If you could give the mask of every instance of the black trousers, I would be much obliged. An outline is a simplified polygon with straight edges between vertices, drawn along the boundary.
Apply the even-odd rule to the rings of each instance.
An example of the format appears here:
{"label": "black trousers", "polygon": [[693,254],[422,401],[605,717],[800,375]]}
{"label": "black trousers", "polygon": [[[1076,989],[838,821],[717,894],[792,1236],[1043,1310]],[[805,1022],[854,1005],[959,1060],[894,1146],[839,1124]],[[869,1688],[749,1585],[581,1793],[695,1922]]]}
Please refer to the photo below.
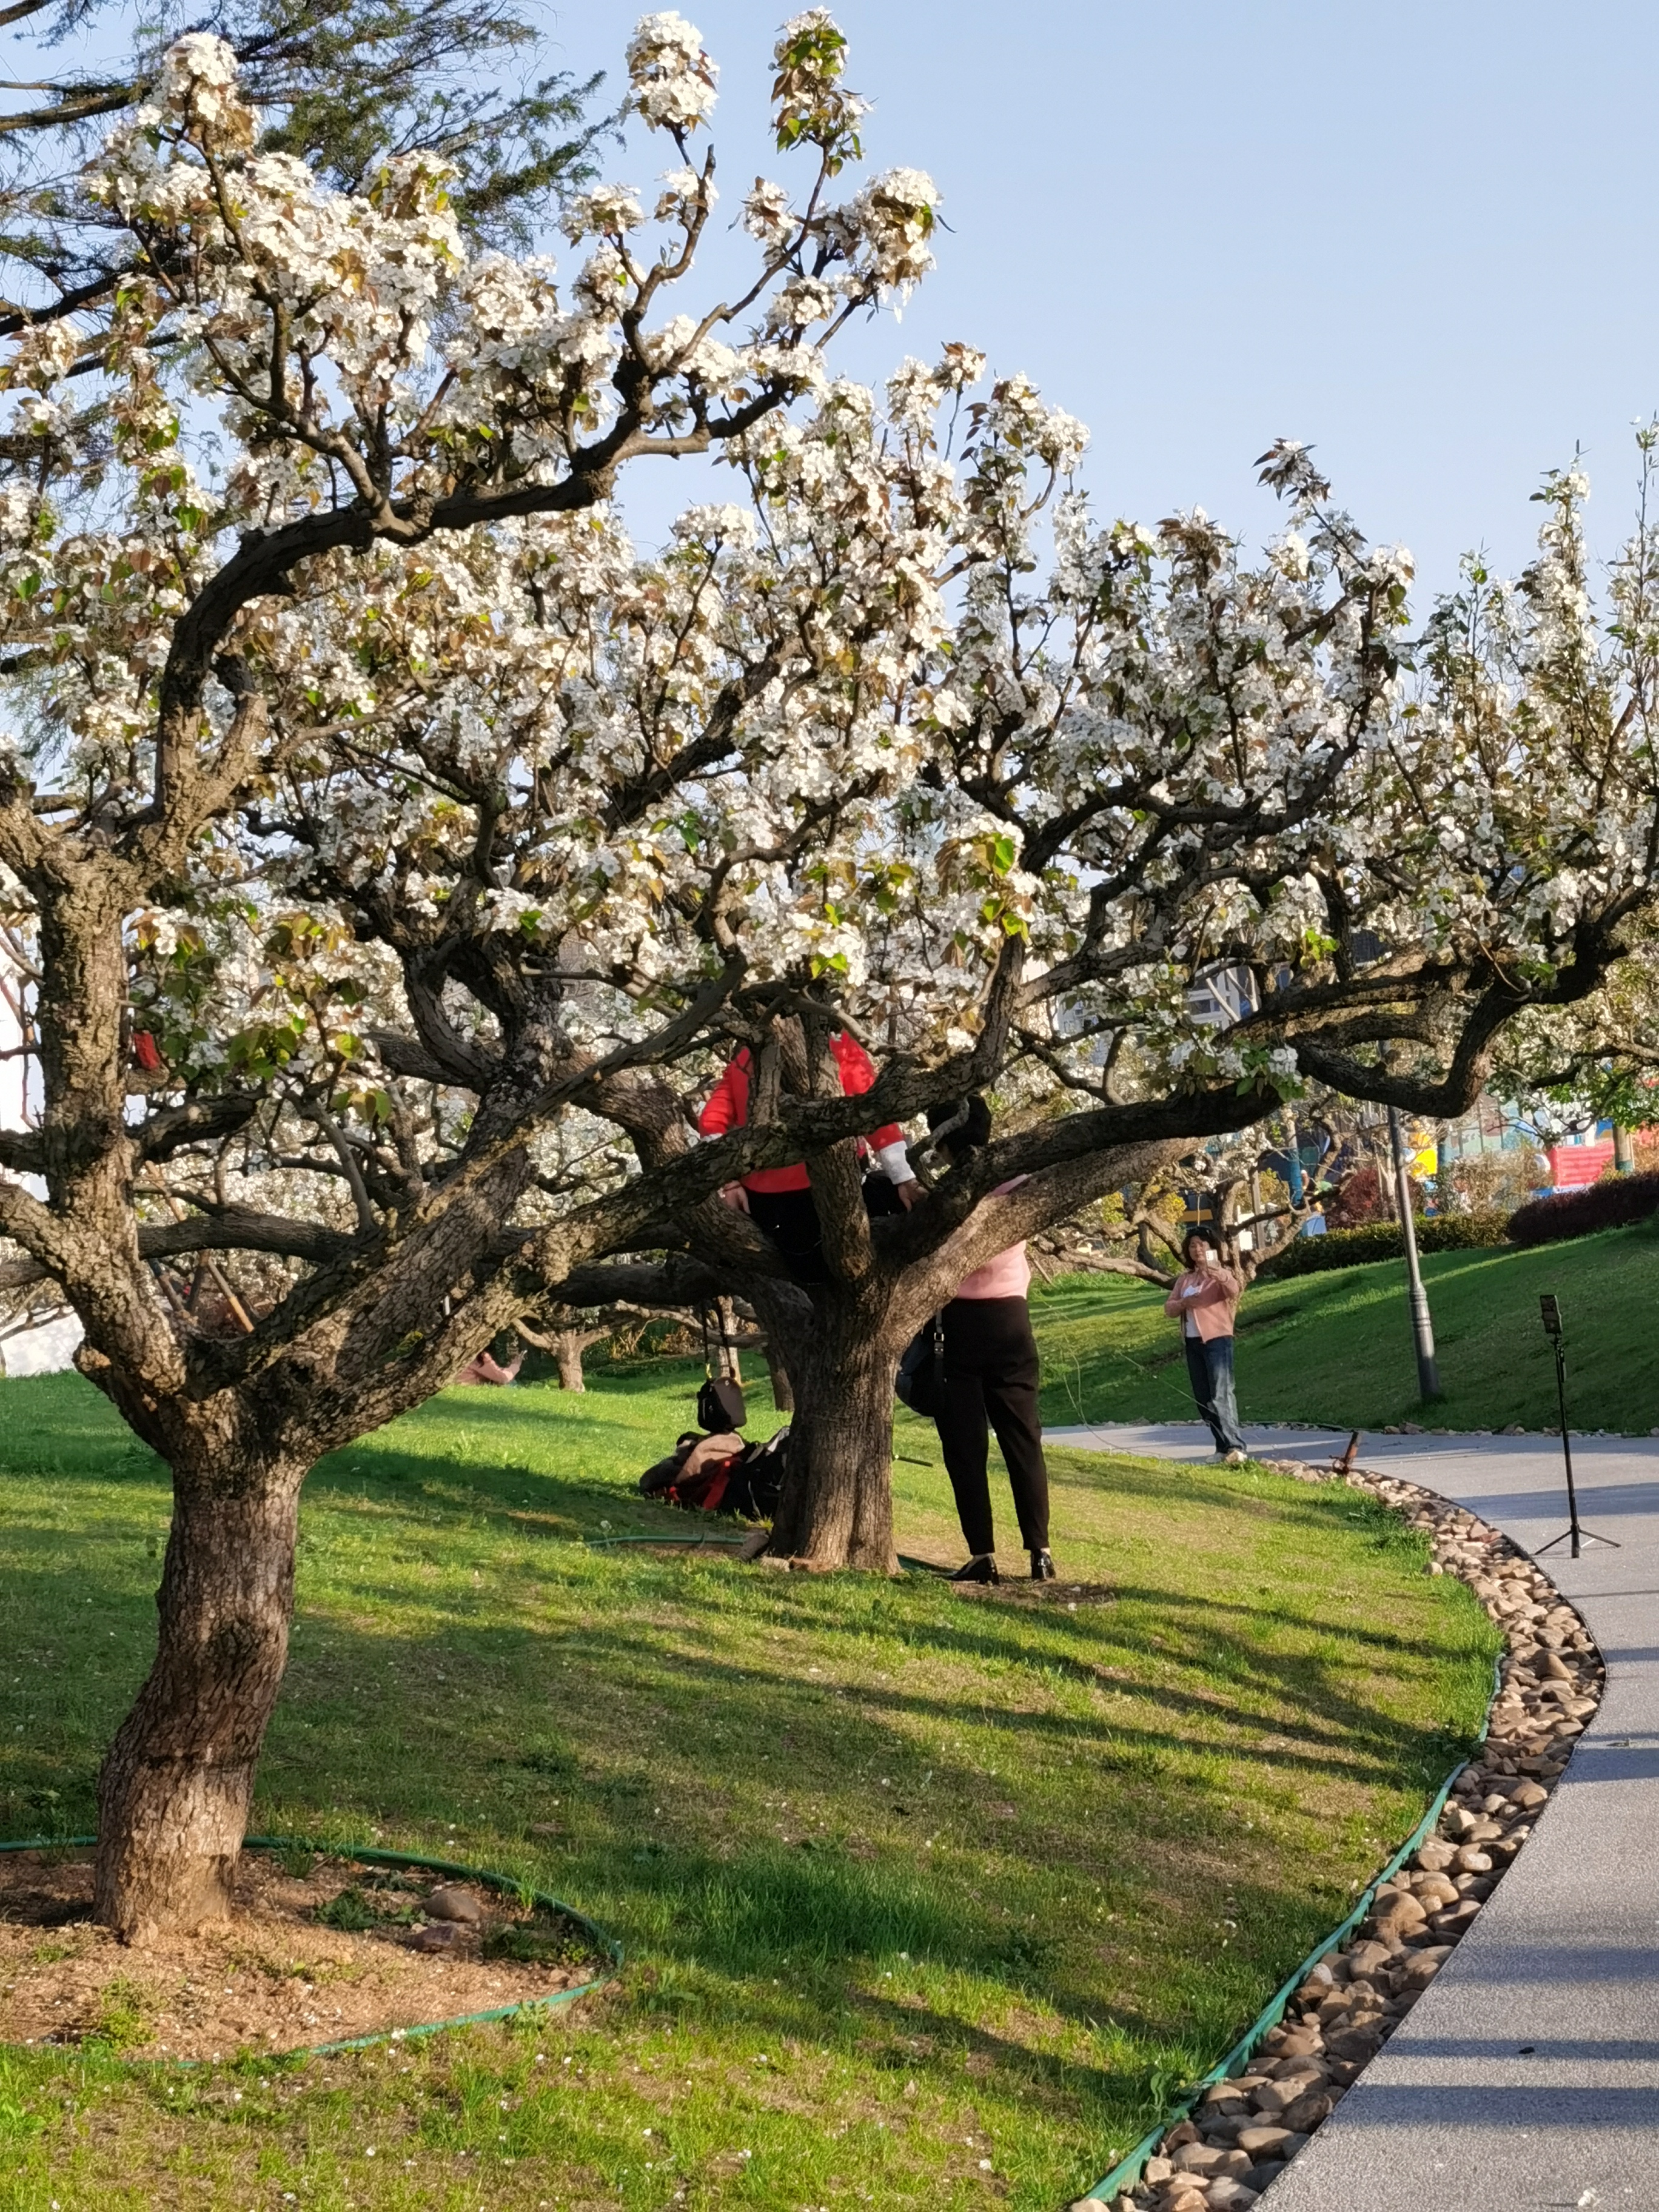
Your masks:
{"label": "black trousers", "polygon": [[1039,1360],[1025,1297],[992,1299],[954,1299],[943,1310],[945,1344],[942,1404],[936,1419],[962,1527],[970,1554],[990,1553],[995,1547],[988,1479],[988,1434],[994,1430],[1007,1465],[1022,1543],[1029,1551],[1047,1547],[1048,1541],[1048,1486],[1037,1407]]}
{"label": "black trousers", "polygon": [[[807,1283],[825,1283],[831,1279],[822,1246],[822,1231],[811,1188],[769,1192],[748,1191],[750,1215],[774,1244],[798,1280]],[[889,1179],[883,1173],[866,1176],[863,1185],[866,1209],[873,1218],[902,1212],[903,1206]]]}
{"label": "black trousers", "polygon": [[799,1280],[823,1283],[830,1279],[822,1247],[822,1231],[810,1188],[763,1192],[751,1190],[747,1193],[750,1216],[768,1237]]}

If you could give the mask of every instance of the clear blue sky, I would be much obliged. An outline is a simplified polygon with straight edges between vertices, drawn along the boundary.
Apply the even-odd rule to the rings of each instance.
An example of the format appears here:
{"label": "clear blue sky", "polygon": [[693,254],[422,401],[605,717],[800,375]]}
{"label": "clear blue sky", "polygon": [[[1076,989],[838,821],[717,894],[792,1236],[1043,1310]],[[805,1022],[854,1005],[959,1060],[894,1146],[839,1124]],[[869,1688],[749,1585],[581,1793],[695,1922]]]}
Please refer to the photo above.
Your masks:
{"label": "clear blue sky", "polygon": [[[1595,485],[1591,535],[1602,551],[1617,545],[1632,505],[1632,419],[1659,409],[1659,160],[1653,116],[1659,9],[1632,0],[1408,0],[1382,9],[1346,0],[843,0],[835,10],[852,44],[848,82],[877,102],[865,138],[871,168],[908,162],[933,173],[951,231],[902,322],[860,332],[842,358],[861,375],[958,337],[986,348],[997,368],[1024,369],[1094,433],[1086,476],[1098,509],[1152,520],[1193,503],[1256,534],[1273,521],[1249,464],[1276,435],[1309,440],[1368,535],[1411,545],[1425,583],[1449,582],[1460,551],[1482,543],[1508,568],[1528,556],[1539,474],[1583,445]],[[788,179],[793,165],[763,135],[770,41],[787,9],[743,0],[682,0],[723,73],[715,125],[726,222],[757,172]],[[556,58],[622,86],[621,51],[639,9],[604,3],[550,10]],[[702,488],[665,469],[628,501],[641,535]],[[661,139],[617,155],[611,173],[647,186],[672,152]]]}

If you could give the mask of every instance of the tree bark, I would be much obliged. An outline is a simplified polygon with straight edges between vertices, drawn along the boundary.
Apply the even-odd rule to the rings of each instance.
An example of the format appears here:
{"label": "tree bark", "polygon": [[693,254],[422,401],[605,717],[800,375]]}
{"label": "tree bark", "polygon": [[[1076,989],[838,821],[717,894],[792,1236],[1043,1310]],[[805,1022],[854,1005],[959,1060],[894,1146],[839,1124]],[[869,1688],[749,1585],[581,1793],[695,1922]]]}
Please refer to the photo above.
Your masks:
{"label": "tree bark", "polygon": [[583,1355],[586,1348],[598,1339],[580,1332],[557,1332],[553,1338],[560,1389],[580,1393],[585,1392]]}
{"label": "tree bark", "polygon": [[230,1917],[230,1881],[246,1831],[257,1764],[284,1672],[294,1595],[294,1547],[302,1468],[253,1464],[228,1467],[222,1459],[215,1467],[175,1467],[174,1513],[158,1596],[158,1648],[150,1673],[113,1741],[100,1778],[94,1916],[126,1941],[143,1942],[163,1930],[191,1929]]}
{"label": "tree bark", "polygon": [[898,1571],[892,1527],[890,1475],[895,1370],[902,1345],[884,1316],[862,1310],[862,1302],[829,1295],[820,1301],[811,1328],[790,1346],[789,1368],[796,1404],[791,1424],[789,1474],[775,1524],[771,1551],[823,1568],[850,1567],[890,1574]]}
{"label": "tree bark", "polygon": [[768,1366],[775,1410],[793,1415],[796,1407],[795,1395],[788,1369],[773,1337],[769,1334],[764,1338],[761,1347]]}

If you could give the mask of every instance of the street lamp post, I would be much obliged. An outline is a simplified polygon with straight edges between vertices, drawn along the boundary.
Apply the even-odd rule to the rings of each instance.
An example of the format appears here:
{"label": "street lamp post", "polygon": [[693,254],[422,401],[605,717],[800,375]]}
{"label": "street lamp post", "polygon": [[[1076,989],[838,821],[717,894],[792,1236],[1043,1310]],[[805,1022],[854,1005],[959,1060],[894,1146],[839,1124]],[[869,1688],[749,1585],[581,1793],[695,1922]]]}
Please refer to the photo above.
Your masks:
{"label": "street lamp post", "polygon": [[1419,1383],[1419,1395],[1425,1403],[1441,1395],[1431,1316],[1422,1276],[1417,1245],[1409,1177],[1402,1141],[1399,1110],[1392,1106],[1388,1109],[1389,1127],[1409,1288],[1409,1297]]}
{"label": "street lamp post", "polygon": [[1294,1113],[1287,1106],[1283,1116],[1286,1136],[1287,1180],[1292,1209],[1300,1209],[1304,1197],[1304,1182],[1300,1156],[1300,1137]]}

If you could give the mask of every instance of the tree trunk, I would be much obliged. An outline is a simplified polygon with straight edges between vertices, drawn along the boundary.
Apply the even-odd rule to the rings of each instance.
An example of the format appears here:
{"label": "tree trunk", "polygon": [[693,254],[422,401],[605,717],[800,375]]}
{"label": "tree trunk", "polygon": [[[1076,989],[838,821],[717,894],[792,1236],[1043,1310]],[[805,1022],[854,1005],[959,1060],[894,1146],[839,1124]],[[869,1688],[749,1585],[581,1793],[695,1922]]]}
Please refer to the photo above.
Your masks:
{"label": "tree trunk", "polygon": [[902,1344],[893,1341],[890,1328],[856,1306],[826,1298],[814,1317],[814,1327],[791,1345],[790,1370],[795,1394],[787,1482],[775,1526],[771,1549],[819,1568],[852,1567],[892,1574],[898,1570],[892,1531],[890,1479],[894,1374]]}
{"label": "tree trunk", "polygon": [[593,1340],[583,1334],[575,1332],[560,1332],[553,1338],[560,1389],[581,1393],[586,1391],[582,1355],[587,1345]]}
{"label": "tree trunk", "polygon": [[769,1335],[764,1339],[762,1348],[768,1366],[775,1410],[793,1415],[795,1410],[795,1396],[789,1373],[774,1339]]}
{"label": "tree trunk", "polygon": [[230,1917],[230,1881],[246,1831],[258,1760],[284,1672],[294,1592],[294,1547],[301,1468],[227,1466],[222,1459],[210,1470],[175,1470],[173,1519],[157,1601],[160,1620],[156,1659],[135,1704],[116,1735],[100,1775],[94,1916],[126,1940],[142,1942],[165,1929],[188,1929]]}

